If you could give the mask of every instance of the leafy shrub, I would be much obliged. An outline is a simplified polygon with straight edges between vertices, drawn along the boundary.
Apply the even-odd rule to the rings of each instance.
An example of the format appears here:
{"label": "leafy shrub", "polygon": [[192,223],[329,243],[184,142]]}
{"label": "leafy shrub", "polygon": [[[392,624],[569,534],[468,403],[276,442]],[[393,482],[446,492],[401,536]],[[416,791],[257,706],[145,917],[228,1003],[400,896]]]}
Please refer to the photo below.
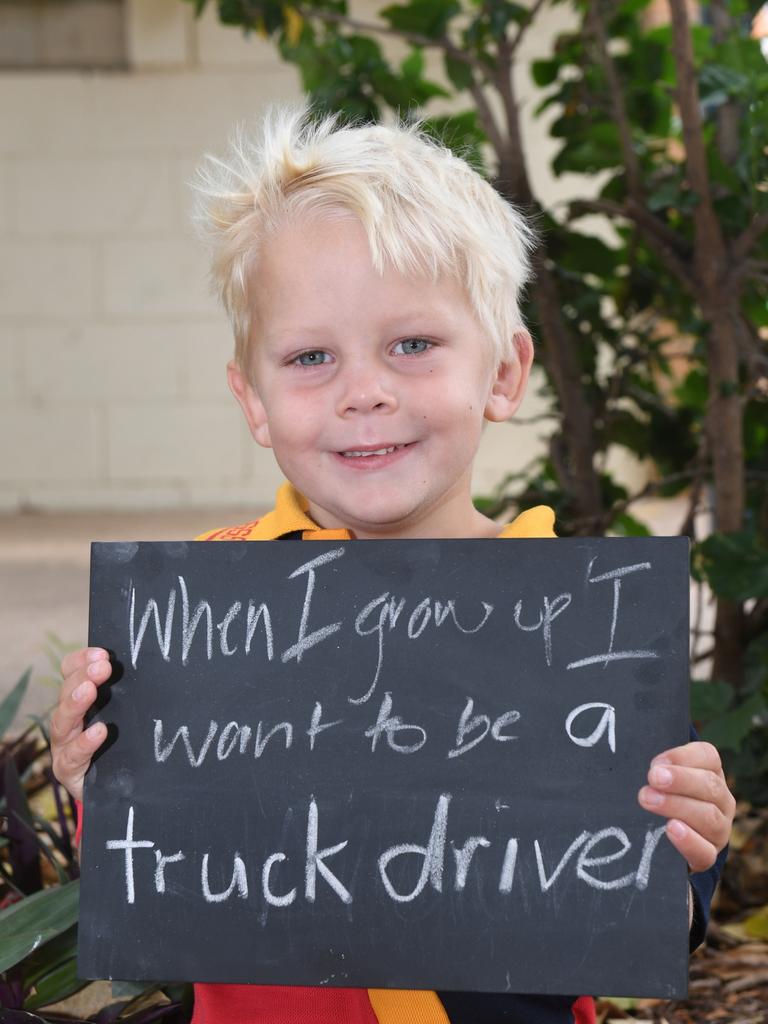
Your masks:
{"label": "leafy shrub", "polygon": [[0,705],[0,939],[0,1019],[6,1024],[89,1020],[101,1024],[113,1021],[147,1024],[162,1020],[170,1024],[182,1024],[190,1019],[191,991],[186,985],[112,983],[112,999],[87,1019],[67,1012],[64,1008],[54,1011],[44,1009],[68,999],[90,983],[78,977],[76,964],[79,890],[79,868],[74,840],[76,816],[74,801],[53,776],[46,720],[34,717],[30,725],[14,738],[9,733],[30,681],[32,670],[27,670]]}

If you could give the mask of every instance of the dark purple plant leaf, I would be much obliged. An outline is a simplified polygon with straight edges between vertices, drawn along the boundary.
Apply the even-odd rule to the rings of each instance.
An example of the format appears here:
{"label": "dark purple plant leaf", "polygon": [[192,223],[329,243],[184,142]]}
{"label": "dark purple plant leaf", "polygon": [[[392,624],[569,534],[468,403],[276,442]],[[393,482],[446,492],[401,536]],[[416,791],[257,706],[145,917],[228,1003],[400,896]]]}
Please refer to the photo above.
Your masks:
{"label": "dark purple plant leaf", "polygon": [[[45,1018],[39,1018],[45,1024],[90,1024],[90,1019],[75,1017],[66,1014],[52,1013],[46,1010]],[[2,1024],[1,1019],[0,1024]]]}
{"label": "dark purple plant leaf", "polygon": [[67,790],[67,797],[69,805],[71,817],[71,821],[75,824],[75,829],[78,819],[78,812],[77,803]]}
{"label": "dark purple plant leaf", "polygon": [[[131,1012],[130,1008],[158,987],[149,984],[144,991],[128,1000],[121,1001],[104,1008],[90,1018],[91,1024],[111,1024],[119,1018],[121,1024],[152,1024],[156,1021],[164,1021],[168,1024],[188,1024],[191,1019],[191,999],[182,1001],[173,999],[168,1003],[153,1005]],[[191,993],[191,986],[178,987],[174,989],[185,994]],[[189,1006],[184,1005],[189,1001]],[[175,986],[169,986],[172,990]]]}
{"label": "dark purple plant leaf", "polygon": [[25,895],[15,884],[13,879],[2,860],[0,860],[0,876],[8,887],[18,896],[22,897]]}
{"label": "dark purple plant leaf", "polygon": [[73,878],[71,871],[74,852],[70,837],[69,824],[66,817],[60,790],[60,785],[53,774],[51,767],[46,767],[45,773],[53,790],[60,835],[57,847],[65,858],[69,877]]}
{"label": "dark purple plant leaf", "polygon": [[187,1024],[189,1018],[178,1004],[165,1004],[148,1008],[131,1015],[121,1018],[121,1024],[152,1024],[156,1021],[164,1020],[169,1024]]}
{"label": "dark purple plant leaf", "polygon": [[24,995],[24,988],[23,983],[16,970],[11,970],[0,976],[0,1016],[5,1008],[11,1009],[19,1008],[23,1005]]}
{"label": "dark purple plant leaf", "polygon": [[35,739],[28,738],[26,733],[0,749],[0,813],[5,809],[1,805],[5,803],[6,794],[5,785],[5,768],[9,761],[15,762],[17,772],[19,776],[23,775],[41,752]]}
{"label": "dark purple plant leaf", "polygon": [[6,760],[4,776],[7,816],[8,859],[13,870],[14,885],[28,895],[38,891],[42,888],[42,880],[39,851],[39,845],[32,823],[32,816],[20,780],[14,759]]}
{"label": "dark purple plant leaf", "polygon": [[35,1014],[19,1009],[10,1009],[0,1008],[0,1024],[47,1024],[44,1018],[40,1017]]}
{"label": "dark purple plant leaf", "polygon": [[34,826],[35,824],[50,837],[54,844],[57,837],[49,824],[37,815],[33,815],[33,826],[19,817],[15,812],[11,812],[16,818],[20,829],[26,831],[36,843],[39,853],[45,857],[57,875],[60,883],[65,885],[68,880],[66,874],[38,833]]}
{"label": "dark purple plant leaf", "polygon": [[103,1008],[89,1018],[94,1024],[110,1024],[117,1019],[129,1004],[131,1000],[121,1000]]}
{"label": "dark purple plant leaf", "polygon": [[41,832],[48,836],[54,850],[61,852],[60,843],[60,838],[50,822],[36,814],[32,814],[36,838],[41,852],[49,862],[56,873],[61,883],[66,884],[70,879],[61,863],[54,857],[52,852],[43,840]]}

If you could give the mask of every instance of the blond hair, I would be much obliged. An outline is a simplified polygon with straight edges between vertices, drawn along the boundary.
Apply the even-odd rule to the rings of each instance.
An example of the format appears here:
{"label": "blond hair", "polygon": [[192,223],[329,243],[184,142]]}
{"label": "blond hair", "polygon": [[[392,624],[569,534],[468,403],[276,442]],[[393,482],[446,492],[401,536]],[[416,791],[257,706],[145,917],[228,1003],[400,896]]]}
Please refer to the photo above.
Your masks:
{"label": "blond hair", "polygon": [[267,110],[258,136],[251,136],[242,126],[236,131],[227,160],[207,155],[192,184],[197,196],[193,218],[211,253],[211,281],[231,320],[235,338],[235,360],[244,368],[252,316],[248,282],[263,245],[287,220],[311,214],[351,213],[358,218],[367,234],[374,269],[381,274],[387,261],[403,275],[425,275],[435,282],[443,275],[459,281],[498,361],[514,357],[513,335],[524,328],[519,304],[521,288],[530,275],[529,253],[534,243],[534,233],[521,214],[464,160],[426,134],[419,119],[411,123],[340,125],[337,113],[313,119],[306,99],[300,103],[273,105]]}

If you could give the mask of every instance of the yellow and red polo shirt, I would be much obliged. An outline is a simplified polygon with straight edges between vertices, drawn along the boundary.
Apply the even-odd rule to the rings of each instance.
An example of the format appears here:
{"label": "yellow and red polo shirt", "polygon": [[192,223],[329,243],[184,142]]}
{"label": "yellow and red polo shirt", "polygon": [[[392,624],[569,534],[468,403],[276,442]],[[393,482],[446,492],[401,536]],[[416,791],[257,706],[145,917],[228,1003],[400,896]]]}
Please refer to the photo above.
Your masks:
{"label": "yellow and red polo shirt", "polygon": [[[193,1024],[490,1024],[493,1020],[517,1024],[595,1024],[594,1004],[592,998],[521,996],[460,992],[440,993],[429,991],[208,984],[196,984]],[[353,539],[347,529],[323,529],[309,517],[307,500],[288,482],[277,492],[275,508],[261,518],[240,525],[209,531],[196,539],[209,541],[297,539],[336,541]],[[546,506],[538,506],[523,513],[499,531],[499,538],[554,538],[554,512]]]}

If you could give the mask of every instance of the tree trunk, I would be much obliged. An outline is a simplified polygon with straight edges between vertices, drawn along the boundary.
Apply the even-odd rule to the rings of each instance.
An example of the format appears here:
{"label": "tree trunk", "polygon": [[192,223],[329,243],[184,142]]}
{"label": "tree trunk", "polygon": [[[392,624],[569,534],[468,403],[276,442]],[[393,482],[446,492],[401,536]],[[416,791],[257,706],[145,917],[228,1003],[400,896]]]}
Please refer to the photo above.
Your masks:
{"label": "tree trunk", "polygon": [[[548,265],[545,241],[541,240],[533,258],[534,280],[530,290],[537,309],[543,352],[543,363],[559,400],[561,415],[561,435],[553,440],[560,457],[553,460],[558,478],[571,503],[570,515],[576,520],[575,531],[584,536],[601,528],[603,508],[599,477],[594,467],[596,448],[593,412],[585,396],[574,338],[562,315],[562,302],[554,276]],[[494,83],[501,97],[505,118],[506,135],[501,142],[498,171],[494,186],[506,198],[532,210],[539,207],[532,190],[525,160],[517,99],[515,93],[511,50],[505,42],[499,42],[499,61]]]}
{"label": "tree trunk", "polygon": [[[686,154],[687,178],[698,202],[694,210],[694,264],[697,298],[704,317],[710,325],[708,338],[709,395],[706,419],[706,427],[713,464],[716,530],[726,533],[740,531],[743,526],[745,498],[743,431],[743,401],[740,393],[739,370],[739,296],[728,287],[729,256],[721,226],[714,208],[709,180],[696,72],[687,7],[684,0],[669,0],[672,26],[673,52],[677,74],[677,94]],[[738,689],[743,683],[743,610],[741,604],[719,599],[716,618],[713,675]],[[731,144],[731,111],[721,112],[719,140],[726,147]],[[721,0],[714,0],[718,34],[724,32],[727,13]]]}
{"label": "tree trunk", "polygon": [[[721,294],[718,301],[702,306],[711,324],[708,346],[709,382],[709,396],[706,425],[710,450],[712,454],[715,497],[715,524],[718,532],[737,532],[743,528],[745,497],[743,434],[743,402],[739,387],[738,322],[739,310]],[[714,678],[726,681],[738,690],[743,684],[744,616],[741,603],[719,598],[716,612],[714,657],[712,673]]]}
{"label": "tree trunk", "polygon": [[598,475],[594,467],[596,444],[594,429],[594,413],[586,401],[574,341],[561,315],[561,302],[556,283],[546,261],[546,252],[543,244],[534,256],[535,278],[532,293],[537,309],[544,352],[543,361],[559,397],[561,412],[561,437],[556,440],[563,457],[559,460],[558,473],[566,478],[560,480],[573,502],[572,514],[576,521],[576,533],[582,535],[594,534],[604,511]]}

